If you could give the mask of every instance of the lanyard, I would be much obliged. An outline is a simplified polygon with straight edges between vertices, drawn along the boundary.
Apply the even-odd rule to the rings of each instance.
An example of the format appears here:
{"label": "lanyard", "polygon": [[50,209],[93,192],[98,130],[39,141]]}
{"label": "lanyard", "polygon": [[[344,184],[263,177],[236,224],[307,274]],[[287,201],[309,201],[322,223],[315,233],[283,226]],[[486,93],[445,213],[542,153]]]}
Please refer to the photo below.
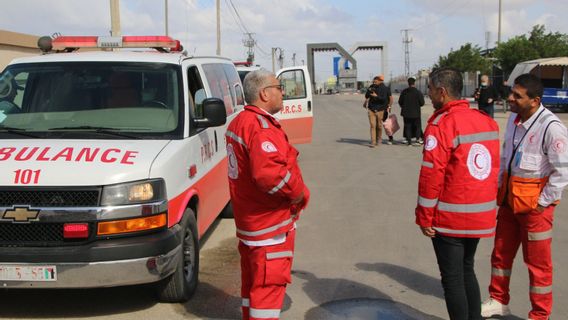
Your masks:
{"label": "lanyard", "polygon": [[516,132],[518,126],[516,124],[515,127],[512,139],[513,152],[512,155],[514,155],[522,143],[525,137],[537,121],[540,116],[544,111],[545,110],[541,110],[541,111],[534,120],[526,131],[521,138],[516,147],[514,141],[515,140]]}
{"label": "lanyard", "polygon": [[513,150],[511,156],[511,158],[508,165],[508,171],[507,171],[510,177],[511,171],[511,166],[516,153],[519,148],[524,140],[525,137],[537,121],[540,116],[544,111],[544,109],[540,111],[540,112],[523,135],[516,146],[514,142],[516,134],[517,127],[515,124],[515,127],[511,143],[512,143]]}

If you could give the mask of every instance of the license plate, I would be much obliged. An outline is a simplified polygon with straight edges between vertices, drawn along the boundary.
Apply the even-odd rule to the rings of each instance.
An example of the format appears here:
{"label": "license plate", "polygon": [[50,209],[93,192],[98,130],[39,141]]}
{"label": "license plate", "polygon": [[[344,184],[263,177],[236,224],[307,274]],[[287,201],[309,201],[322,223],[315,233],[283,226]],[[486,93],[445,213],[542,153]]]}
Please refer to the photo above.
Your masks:
{"label": "license plate", "polygon": [[0,265],[0,281],[57,281],[57,273],[56,266],[29,266],[7,265]]}

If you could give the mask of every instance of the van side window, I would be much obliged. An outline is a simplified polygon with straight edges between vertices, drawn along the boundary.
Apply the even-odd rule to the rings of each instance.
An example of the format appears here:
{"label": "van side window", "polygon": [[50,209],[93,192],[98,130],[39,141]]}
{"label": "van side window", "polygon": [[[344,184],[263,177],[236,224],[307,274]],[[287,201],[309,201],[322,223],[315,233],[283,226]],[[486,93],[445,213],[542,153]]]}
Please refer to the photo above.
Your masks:
{"label": "van side window", "polygon": [[284,99],[297,99],[306,98],[306,90],[303,71],[301,70],[292,70],[281,73],[278,77],[280,81],[284,86]]}
{"label": "van side window", "polygon": [[207,81],[211,90],[211,96],[223,100],[225,105],[227,116],[231,115],[234,111],[234,102],[233,97],[231,93],[231,87],[230,82],[225,73],[224,69],[223,64],[216,63],[212,63],[208,64],[204,64],[203,67]]}
{"label": "van side window", "polygon": [[207,96],[200,76],[199,71],[196,66],[191,66],[188,70],[188,88],[189,92],[194,103],[189,105],[191,109],[190,111],[193,116],[197,118],[203,117],[203,100],[205,100]]}
{"label": "van side window", "polygon": [[242,106],[245,104],[244,97],[243,89],[241,86],[241,84],[237,83],[239,84],[235,84],[235,86],[236,102],[237,106]]}

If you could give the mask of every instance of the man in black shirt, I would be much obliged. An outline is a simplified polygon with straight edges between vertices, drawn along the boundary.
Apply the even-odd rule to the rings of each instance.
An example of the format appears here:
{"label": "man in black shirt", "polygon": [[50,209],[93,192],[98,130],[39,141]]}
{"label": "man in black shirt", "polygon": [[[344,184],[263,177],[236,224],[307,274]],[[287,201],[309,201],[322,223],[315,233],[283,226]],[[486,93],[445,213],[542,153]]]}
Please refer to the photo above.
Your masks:
{"label": "man in black shirt", "polygon": [[392,102],[392,96],[389,88],[384,85],[384,78],[383,74],[378,76],[374,77],[372,85],[366,90],[364,106],[368,111],[370,125],[371,141],[370,147],[377,147],[382,140],[382,125],[384,112],[389,109]]}
{"label": "man in black shirt", "polygon": [[403,90],[399,98],[398,102],[401,108],[401,115],[404,120],[404,137],[408,145],[410,146],[412,142],[412,137],[416,138],[414,145],[420,146],[419,142],[421,139],[421,108],[425,103],[423,94],[415,87],[415,79],[411,76],[408,80],[409,87]]}
{"label": "man in black shirt", "polygon": [[481,83],[480,87],[476,91],[474,97],[478,104],[478,109],[487,113],[492,119],[494,116],[494,102],[498,99],[499,95],[497,89],[493,86],[489,84],[489,77],[486,75],[481,75]]}

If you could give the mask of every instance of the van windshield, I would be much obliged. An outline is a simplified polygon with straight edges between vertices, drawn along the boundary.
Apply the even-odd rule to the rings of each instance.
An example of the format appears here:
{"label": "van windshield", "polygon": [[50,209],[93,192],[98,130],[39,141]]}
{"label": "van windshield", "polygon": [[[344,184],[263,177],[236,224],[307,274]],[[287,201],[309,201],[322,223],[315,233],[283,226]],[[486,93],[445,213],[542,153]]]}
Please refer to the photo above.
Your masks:
{"label": "van windshield", "polygon": [[0,138],[7,138],[6,132],[13,133],[31,133],[35,137],[60,137],[64,138],[89,137],[106,139],[132,137],[153,139],[172,138],[182,133],[182,109],[181,74],[179,66],[161,63],[74,62],[24,64],[9,66],[0,76]]}

